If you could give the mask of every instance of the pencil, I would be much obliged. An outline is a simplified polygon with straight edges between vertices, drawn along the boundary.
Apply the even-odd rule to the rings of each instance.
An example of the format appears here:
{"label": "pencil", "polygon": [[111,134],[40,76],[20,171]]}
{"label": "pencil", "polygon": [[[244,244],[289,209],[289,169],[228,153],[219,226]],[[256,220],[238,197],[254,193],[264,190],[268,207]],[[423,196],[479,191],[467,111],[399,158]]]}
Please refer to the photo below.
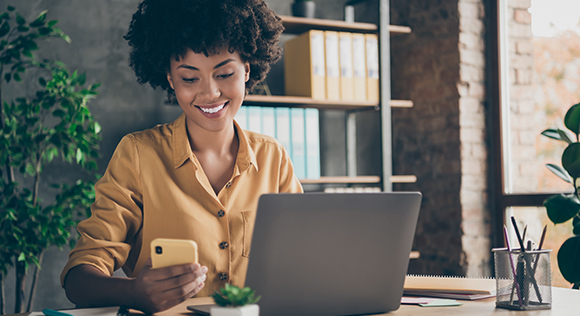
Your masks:
{"label": "pencil", "polygon": [[518,298],[519,306],[522,307],[523,305],[520,288],[515,269],[514,263],[511,256],[511,247],[509,241],[507,228],[504,224],[504,234],[506,245],[508,251],[508,255],[510,262],[510,264],[514,279],[514,283],[515,285]]}

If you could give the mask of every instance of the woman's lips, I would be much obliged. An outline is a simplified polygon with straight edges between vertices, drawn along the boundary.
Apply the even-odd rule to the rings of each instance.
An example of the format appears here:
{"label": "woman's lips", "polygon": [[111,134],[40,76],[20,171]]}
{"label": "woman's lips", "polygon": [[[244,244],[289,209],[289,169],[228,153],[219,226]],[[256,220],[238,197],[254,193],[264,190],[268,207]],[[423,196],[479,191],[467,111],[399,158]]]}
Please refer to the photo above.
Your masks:
{"label": "woman's lips", "polygon": [[199,109],[204,113],[209,114],[214,114],[222,110],[226,105],[227,103],[228,102],[217,105],[209,106],[195,106]]}

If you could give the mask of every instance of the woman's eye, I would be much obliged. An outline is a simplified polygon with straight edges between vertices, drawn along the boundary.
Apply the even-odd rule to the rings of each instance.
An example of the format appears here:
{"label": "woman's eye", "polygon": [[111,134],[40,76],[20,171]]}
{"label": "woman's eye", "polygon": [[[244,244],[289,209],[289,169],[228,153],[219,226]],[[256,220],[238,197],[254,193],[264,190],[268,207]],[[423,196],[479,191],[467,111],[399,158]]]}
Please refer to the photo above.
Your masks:
{"label": "woman's eye", "polygon": [[183,81],[190,83],[194,82],[198,80],[197,78],[183,78]]}
{"label": "woman's eye", "polygon": [[218,78],[226,78],[230,77],[234,74],[233,72],[231,73],[220,75],[218,75]]}

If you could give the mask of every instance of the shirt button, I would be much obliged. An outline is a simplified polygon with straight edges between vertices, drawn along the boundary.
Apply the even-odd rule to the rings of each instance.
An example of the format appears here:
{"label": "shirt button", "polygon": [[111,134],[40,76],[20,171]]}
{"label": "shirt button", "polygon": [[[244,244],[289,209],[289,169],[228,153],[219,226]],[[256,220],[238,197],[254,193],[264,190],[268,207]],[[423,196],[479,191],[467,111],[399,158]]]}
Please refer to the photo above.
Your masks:
{"label": "shirt button", "polygon": [[230,188],[232,184],[233,183],[229,182],[226,184],[226,188]]}
{"label": "shirt button", "polygon": [[219,247],[221,248],[219,249],[224,249],[228,248],[228,243],[226,242],[222,242],[223,243],[220,243]]}
{"label": "shirt button", "polygon": [[225,216],[225,212],[223,210],[219,210],[221,211],[218,211],[218,217],[222,217]]}
{"label": "shirt button", "polygon": [[228,274],[226,273],[221,273],[219,274],[220,280],[224,281],[228,279]]}

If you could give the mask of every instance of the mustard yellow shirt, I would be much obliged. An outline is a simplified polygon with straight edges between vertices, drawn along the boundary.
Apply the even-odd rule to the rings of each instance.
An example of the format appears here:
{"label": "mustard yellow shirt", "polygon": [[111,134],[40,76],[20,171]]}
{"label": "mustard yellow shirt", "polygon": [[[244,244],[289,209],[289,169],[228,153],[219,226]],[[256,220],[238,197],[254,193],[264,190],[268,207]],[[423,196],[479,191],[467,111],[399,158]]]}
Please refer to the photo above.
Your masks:
{"label": "mustard yellow shirt", "polygon": [[80,240],[69,255],[69,260],[60,276],[62,285],[70,268],[83,264],[92,265],[110,276],[120,267],[130,277],[136,276],[150,255],[150,242],[156,238],[174,238],[195,240],[198,245],[199,263],[208,267],[206,285],[197,296],[208,296],[228,282],[238,286],[244,285],[258,199],[264,193],[290,192],[295,193],[302,192],[302,188],[293,171],[293,166],[287,153],[281,144],[271,137],[243,130],[234,122],[239,141],[239,148],[232,177],[216,196],[199,162],[192,151],[187,136],[185,115],[181,115],[178,119],[171,123],[127,135],[119,143],[102,178],[95,185],[96,199],[92,207],[92,216],[78,224]]}

